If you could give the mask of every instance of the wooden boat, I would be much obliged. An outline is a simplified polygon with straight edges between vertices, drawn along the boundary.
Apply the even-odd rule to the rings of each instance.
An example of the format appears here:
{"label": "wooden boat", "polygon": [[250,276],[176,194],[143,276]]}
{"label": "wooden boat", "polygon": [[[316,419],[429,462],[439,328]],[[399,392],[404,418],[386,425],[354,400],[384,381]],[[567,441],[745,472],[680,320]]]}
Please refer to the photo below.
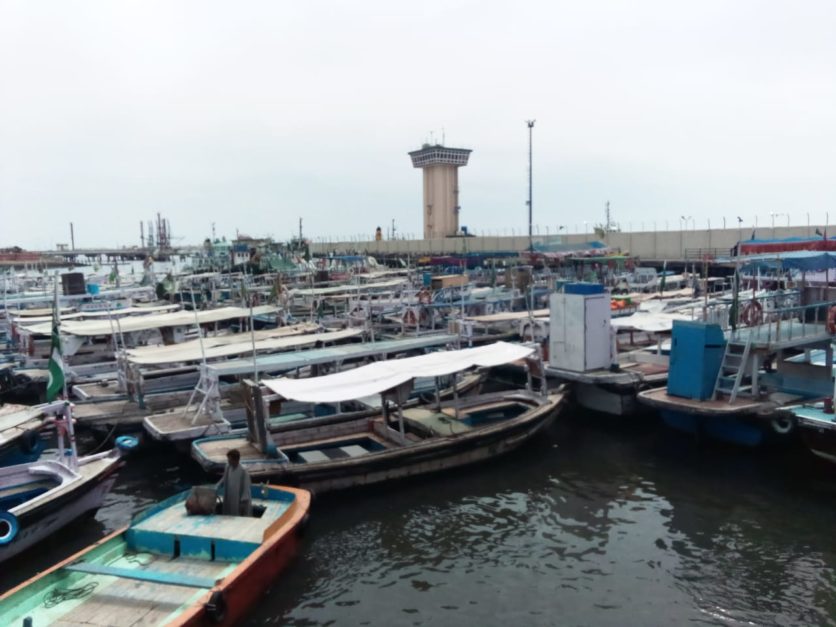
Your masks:
{"label": "wooden boat", "polygon": [[263,485],[252,487],[253,509],[261,512],[260,516],[188,515],[184,507],[188,492],[174,496],[137,515],[128,527],[116,532],[0,596],[0,624],[21,626],[28,617],[33,625],[192,625],[215,624],[231,625],[240,621],[287,564],[296,551],[310,505],[310,493],[297,489]]}
{"label": "wooden boat", "polygon": [[[324,368],[338,371],[348,364],[423,350],[455,341],[455,336],[440,335],[424,337],[420,340],[408,339],[341,345],[271,356],[269,361],[259,360],[256,367],[261,371],[284,372],[306,370],[314,374]],[[214,408],[215,401],[209,397],[209,402],[196,407],[196,411],[178,410],[147,416],[144,420],[145,431],[155,440],[188,445],[195,439],[228,433],[246,426],[246,416],[241,413],[233,414],[225,409],[221,413]],[[308,404],[292,406],[284,404],[282,414],[273,421],[284,422],[289,420],[354,411],[369,414],[379,410],[379,399],[363,399],[348,406],[329,405],[312,407]],[[458,381],[455,393],[463,395],[478,391],[485,378],[482,374],[473,374]],[[217,366],[221,371],[212,366],[206,369],[209,381],[205,384],[205,390],[211,390],[221,376],[229,376],[229,367],[235,364],[228,362]],[[432,387],[416,385],[413,404],[417,403],[421,394],[432,393]],[[454,395],[453,387],[441,391],[442,399]],[[250,373],[253,368],[252,361],[242,360]]]}
{"label": "wooden boat", "polygon": [[[200,439],[192,443],[192,455],[208,472],[222,473],[224,456],[231,447],[240,450],[241,462],[253,478],[281,478],[285,482],[322,492],[371,484],[453,468],[496,457],[520,446],[552,422],[565,399],[562,389],[552,394],[531,389],[487,394],[425,406],[403,409],[415,376],[440,376],[475,366],[488,367],[531,357],[536,349],[500,342],[491,345],[376,363],[350,371],[303,380],[279,379],[262,382],[282,398],[310,402],[333,402],[381,393],[384,400],[382,411],[373,416],[311,419],[292,423],[268,431],[264,419],[266,413],[265,398],[260,386],[250,384],[253,399],[248,419],[251,425],[246,438],[230,436]],[[396,407],[395,414],[389,409],[392,402]]]}
{"label": "wooden boat", "polygon": [[[0,562],[9,559],[42,540],[83,515],[98,510],[105,496],[112,486],[124,452],[128,452],[137,445],[134,438],[117,438],[117,447],[109,451],[81,457],[77,455],[68,405],[64,418],[55,422],[59,435],[57,456],[53,459],[41,459],[37,461],[0,468]],[[69,436],[68,449],[64,448],[64,433]]]}

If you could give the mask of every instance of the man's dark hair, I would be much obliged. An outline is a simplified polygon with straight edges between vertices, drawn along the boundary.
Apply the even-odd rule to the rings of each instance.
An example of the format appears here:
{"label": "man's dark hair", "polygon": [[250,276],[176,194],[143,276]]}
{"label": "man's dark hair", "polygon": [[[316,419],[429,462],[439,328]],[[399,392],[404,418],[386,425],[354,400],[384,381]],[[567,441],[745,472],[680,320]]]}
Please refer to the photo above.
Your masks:
{"label": "man's dark hair", "polygon": [[236,449],[232,449],[227,452],[227,456],[228,460],[238,462],[240,461],[240,452]]}

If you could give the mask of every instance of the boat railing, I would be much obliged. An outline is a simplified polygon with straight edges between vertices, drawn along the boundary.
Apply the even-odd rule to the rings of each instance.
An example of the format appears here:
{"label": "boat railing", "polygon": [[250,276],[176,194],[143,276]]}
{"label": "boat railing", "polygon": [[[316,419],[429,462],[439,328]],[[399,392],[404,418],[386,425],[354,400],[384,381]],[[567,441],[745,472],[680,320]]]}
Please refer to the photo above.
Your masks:
{"label": "boat railing", "polygon": [[806,304],[798,304],[799,291],[792,291],[768,293],[740,299],[737,308],[738,321],[736,325],[729,324],[733,306],[731,302],[721,301],[705,304],[695,304],[688,309],[692,319],[715,323],[728,332],[730,340],[744,339],[751,334],[750,329],[757,328],[757,342],[770,344],[775,341],[793,341],[822,335],[827,332],[828,311],[836,305],[836,301],[824,301]]}

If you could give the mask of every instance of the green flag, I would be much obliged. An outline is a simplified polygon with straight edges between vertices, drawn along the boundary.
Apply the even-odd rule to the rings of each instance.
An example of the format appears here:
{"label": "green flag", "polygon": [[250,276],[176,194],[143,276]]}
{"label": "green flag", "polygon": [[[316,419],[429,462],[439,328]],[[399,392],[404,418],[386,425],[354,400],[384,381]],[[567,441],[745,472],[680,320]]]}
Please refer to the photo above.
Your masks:
{"label": "green flag", "polygon": [[47,387],[47,402],[53,401],[64,388],[64,370],[59,329],[60,325],[60,320],[57,299],[56,295],[53,311],[51,342],[51,349],[48,364],[48,371],[49,375]]}

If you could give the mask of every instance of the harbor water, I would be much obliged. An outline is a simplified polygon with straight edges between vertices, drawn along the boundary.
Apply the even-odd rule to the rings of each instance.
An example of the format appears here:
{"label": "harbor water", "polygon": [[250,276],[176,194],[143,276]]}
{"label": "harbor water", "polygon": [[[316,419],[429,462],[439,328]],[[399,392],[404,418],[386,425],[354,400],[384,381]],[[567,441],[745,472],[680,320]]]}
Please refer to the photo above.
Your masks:
{"label": "harbor water", "polygon": [[[637,427],[577,410],[563,414],[553,428],[519,451],[496,462],[372,490],[316,498],[300,554],[245,621],[247,625],[765,625],[836,624],[836,473],[815,462],[803,449],[751,452],[698,443],[665,430],[648,415]],[[130,515],[158,499],[205,480],[191,461],[172,452],[161,451],[132,458],[97,516],[70,527],[33,552],[8,563],[0,571],[0,590],[5,590],[126,523]]]}

